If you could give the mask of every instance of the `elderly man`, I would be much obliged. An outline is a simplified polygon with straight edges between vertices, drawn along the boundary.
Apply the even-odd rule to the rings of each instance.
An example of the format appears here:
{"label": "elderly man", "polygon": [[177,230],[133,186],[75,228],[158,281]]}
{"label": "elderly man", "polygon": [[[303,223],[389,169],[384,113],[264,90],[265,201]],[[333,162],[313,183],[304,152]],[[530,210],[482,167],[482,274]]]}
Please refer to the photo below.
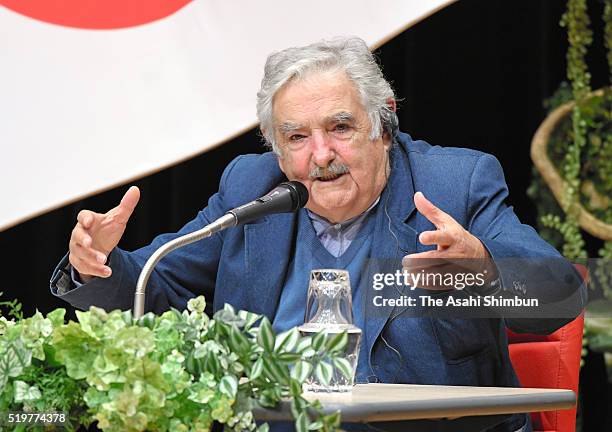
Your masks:
{"label": "elderly man", "polygon": [[[355,321],[365,330],[356,381],[465,385],[519,386],[509,359],[505,334],[505,324],[521,331],[551,331],[566,323],[570,318],[540,320],[510,319],[443,319],[426,316],[402,319],[403,308],[377,309],[372,301],[373,289],[364,269],[373,261],[396,262],[404,257],[404,265],[409,271],[415,258],[491,258],[495,261],[483,292],[516,288],[516,273],[500,264],[507,257],[561,259],[555,250],[538,237],[534,229],[521,224],[504,201],[508,194],[500,165],[494,157],[473,150],[433,147],[398,131],[394,93],[362,39],[345,38],[277,52],[268,58],[257,104],[261,130],[273,152],[238,157],[224,170],[219,189],[201,212],[178,233],[158,236],[151,245],[130,253],[116,248],[139,197],[138,188],[130,188],[117,207],[104,214],[83,210],[70,238],[69,253],[52,275],[51,291],[76,307],[131,308],[138,273],[153,250],[176,236],[197,230],[237,206],[261,196],[285,179],[302,181],[310,193],[306,207],[295,214],[278,214],[222,232],[176,251],[161,260],[149,282],[145,309],[160,312],[172,307],[184,308],[188,299],[201,293],[214,300],[215,311],[225,303],[268,316],[279,331],[302,323],[310,269],[339,268],[349,270],[354,293]],[[581,304],[580,283],[570,264],[562,260],[559,269],[544,272],[549,283],[518,284],[524,291],[552,302],[576,295]],[[529,430],[525,415],[514,415],[491,431]]]}

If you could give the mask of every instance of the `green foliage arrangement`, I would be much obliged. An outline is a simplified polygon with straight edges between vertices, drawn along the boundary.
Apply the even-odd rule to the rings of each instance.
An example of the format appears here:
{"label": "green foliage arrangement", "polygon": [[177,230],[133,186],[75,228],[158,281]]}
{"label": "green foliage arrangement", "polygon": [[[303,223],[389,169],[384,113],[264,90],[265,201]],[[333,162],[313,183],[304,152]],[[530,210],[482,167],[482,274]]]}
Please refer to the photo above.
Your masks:
{"label": "green foliage arrangement", "polygon": [[[539,231],[544,238],[560,249],[568,259],[579,263],[588,257],[582,231],[578,223],[578,203],[598,219],[606,223],[612,223],[612,91],[608,86],[599,92],[593,93],[591,87],[591,78],[585,58],[593,39],[587,7],[586,0],[568,0],[567,9],[560,24],[567,28],[569,45],[567,55],[567,75],[571,86],[563,84],[557,92],[546,104],[550,111],[569,101],[575,101],[571,115],[561,121],[551,135],[547,149],[549,158],[566,183],[562,205],[558,205],[536,170],[528,194],[535,201],[539,216]],[[598,255],[602,259],[592,278],[595,285],[601,288],[607,298],[612,299],[612,276],[609,269],[612,258],[612,241],[604,241]],[[605,26],[604,35],[611,82],[612,78],[612,0],[605,0],[603,18]]]}
{"label": "green foliage arrangement", "polygon": [[[237,312],[229,305],[210,318],[204,313],[205,303],[203,296],[189,301],[186,311],[169,310],[158,317],[150,313],[135,321],[130,311],[106,311],[93,307],[87,312],[77,312],[78,322],[64,322],[65,309],[57,309],[44,316],[39,312],[28,318],[23,317],[16,302],[3,302],[12,309],[12,319],[0,316],[0,413],[17,412],[64,412],[68,420],[61,430],[73,431],[96,422],[98,428],[107,431],[208,431],[215,421],[223,424],[228,431],[268,431],[267,424],[256,426],[252,412],[253,406],[274,407],[281,399],[289,398],[297,431],[317,430],[332,431],[340,426],[340,414],[322,415],[319,404],[307,401],[302,395],[302,383],[313,374],[324,382],[329,382],[334,367],[347,375],[351,373],[350,363],[340,356],[347,342],[346,332],[328,337],[323,333],[303,338],[296,328],[276,336],[267,318],[244,311]],[[51,430],[38,425],[27,430]],[[25,424],[15,430],[26,430]]]}

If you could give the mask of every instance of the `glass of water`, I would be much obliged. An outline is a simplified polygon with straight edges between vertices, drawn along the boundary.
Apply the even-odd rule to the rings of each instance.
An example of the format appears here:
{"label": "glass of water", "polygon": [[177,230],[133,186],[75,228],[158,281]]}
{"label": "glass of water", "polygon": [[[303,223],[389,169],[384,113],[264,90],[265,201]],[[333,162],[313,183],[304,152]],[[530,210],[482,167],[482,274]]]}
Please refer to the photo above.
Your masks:
{"label": "glass of water", "polygon": [[346,332],[348,336],[348,342],[341,356],[351,365],[352,372],[351,377],[347,377],[329,361],[333,369],[332,377],[329,384],[325,384],[314,374],[304,383],[303,390],[309,392],[350,392],[354,384],[354,379],[357,365],[362,331],[353,322],[351,285],[348,272],[344,270],[328,269],[311,270],[305,315],[305,323],[298,328],[302,336],[312,336],[321,331],[325,331],[329,339],[340,332]]}

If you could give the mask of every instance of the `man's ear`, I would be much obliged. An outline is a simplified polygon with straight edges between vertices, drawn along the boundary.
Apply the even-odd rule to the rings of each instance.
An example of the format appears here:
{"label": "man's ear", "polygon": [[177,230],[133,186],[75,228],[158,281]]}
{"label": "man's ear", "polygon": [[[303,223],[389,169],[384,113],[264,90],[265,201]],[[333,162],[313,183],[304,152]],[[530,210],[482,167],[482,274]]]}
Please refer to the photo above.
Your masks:
{"label": "man's ear", "polygon": [[[384,147],[386,151],[389,151],[392,145],[392,137],[390,133],[389,133],[386,127],[382,135]],[[396,113],[397,106],[395,98],[388,98],[386,102],[391,112]],[[395,124],[392,126],[395,130],[398,126],[397,123],[397,118],[394,113],[395,119]]]}

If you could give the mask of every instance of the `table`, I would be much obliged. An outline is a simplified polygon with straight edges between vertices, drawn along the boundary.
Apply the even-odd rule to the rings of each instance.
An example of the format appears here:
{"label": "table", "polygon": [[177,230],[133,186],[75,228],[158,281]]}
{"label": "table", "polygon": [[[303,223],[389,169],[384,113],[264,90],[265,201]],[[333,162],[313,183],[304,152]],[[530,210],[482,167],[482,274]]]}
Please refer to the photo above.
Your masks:
{"label": "table", "polygon": [[[398,429],[392,427],[392,422],[413,420],[414,430],[478,430],[495,425],[505,418],[504,414],[565,409],[574,408],[576,401],[576,396],[572,390],[523,388],[452,386],[393,384],[357,384],[351,393],[340,394],[318,393],[304,394],[308,400],[319,399],[326,414],[341,410],[343,422],[372,423],[384,430],[407,430],[405,425]],[[283,402],[275,409],[256,408],[254,412],[256,419],[264,421],[292,420],[288,402]],[[430,421],[437,418],[445,421]]]}

